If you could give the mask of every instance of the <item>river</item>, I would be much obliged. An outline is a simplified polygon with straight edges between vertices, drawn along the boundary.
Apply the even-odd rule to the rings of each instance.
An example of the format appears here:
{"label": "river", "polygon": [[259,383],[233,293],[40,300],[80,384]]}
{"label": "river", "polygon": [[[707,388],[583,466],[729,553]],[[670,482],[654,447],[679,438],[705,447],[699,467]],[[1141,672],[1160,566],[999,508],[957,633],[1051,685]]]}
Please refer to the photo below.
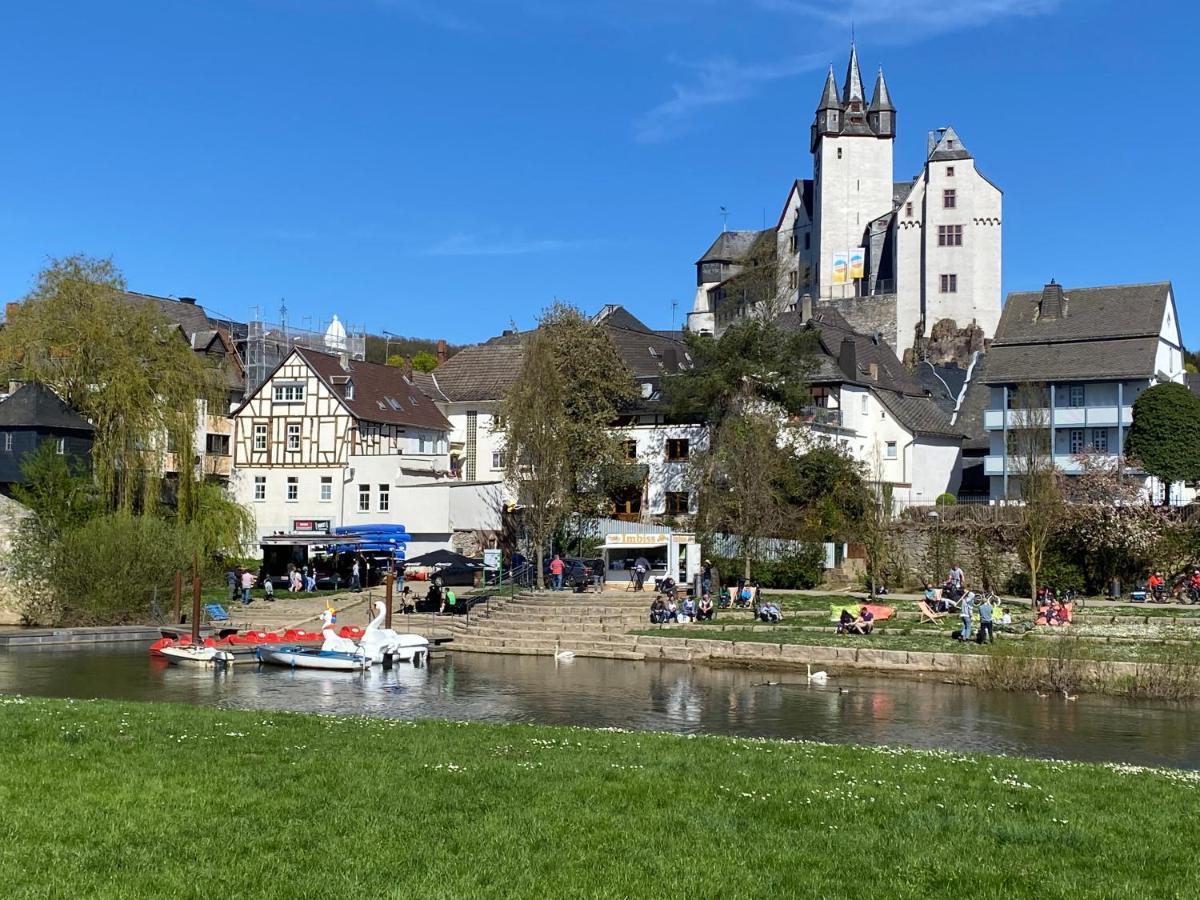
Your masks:
{"label": "river", "polygon": [[839,675],[824,685],[808,684],[805,674],[722,669],[668,662],[631,662],[581,658],[559,665],[550,657],[450,653],[421,670],[405,665],[389,672],[321,673],[242,665],[223,671],[169,666],[128,645],[79,648],[21,648],[0,652],[0,692],[57,697],[166,701],[234,708],[277,709],[338,714],[574,725],[1006,753],[1027,756],[1200,768],[1200,705],[1128,700],[1083,694],[1076,701],[945,684],[937,676],[920,679]]}

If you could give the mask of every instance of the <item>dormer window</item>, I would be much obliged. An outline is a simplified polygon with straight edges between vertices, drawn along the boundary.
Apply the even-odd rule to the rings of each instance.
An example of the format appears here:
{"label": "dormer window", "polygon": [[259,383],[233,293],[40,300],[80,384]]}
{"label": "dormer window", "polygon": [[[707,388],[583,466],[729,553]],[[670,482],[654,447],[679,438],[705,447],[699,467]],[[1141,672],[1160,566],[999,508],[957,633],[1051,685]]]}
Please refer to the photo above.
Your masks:
{"label": "dormer window", "polygon": [[346,400],[353,400],[355,395],[355,387],[353,381],[348,380],[345,385],[344,394]]}

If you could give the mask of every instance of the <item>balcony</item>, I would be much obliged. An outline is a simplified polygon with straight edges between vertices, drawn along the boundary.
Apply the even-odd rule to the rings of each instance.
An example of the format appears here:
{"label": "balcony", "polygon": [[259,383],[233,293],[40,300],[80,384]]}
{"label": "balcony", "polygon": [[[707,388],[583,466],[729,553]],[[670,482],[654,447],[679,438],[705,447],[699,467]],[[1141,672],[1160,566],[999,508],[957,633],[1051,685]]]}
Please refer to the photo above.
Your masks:
{"label": "balcony", "polygon": [[[1077,455],[1065,454],[1056,454],[1053,458],[1055,467],[1066,474],[1079,474],[1083,468]],[[984,458],[984,474],[990,476],[1001,476],[1005,474],[1004,457],[999,455],[989,455]],[[1008,476],[1013,477],[1018,477],[1023,467],[1023,458],[1009,456],[1008,461]],[[1138,476],[1145,475],[1143,471],[1133,466],[1127,466],[1125,472],[1130,475]]]}
{"label": "balcony", "polygon": [[793,419],[793,424],[800,425],[807,425],[815,427],[842,428],[842,410],[839,408],[815,407],[804,407]]}
{"label": "balcony", "polygon": [[[1132,421],[1132,406],[1126,405],[1121,407],[1107,405],[1105,406],[1061,407],[1054,409],[1053,424],[1056,428],[1099,427],[1129,426]],[[984,412],[984,428],[991,431],[1004,430],[1007,412],[1007,428],[1012,429],[1024,428],[1028,411],[1017,409],[1003,410],[989,409]],[[1031,419],[1048,428],[1051,423],[1051,409],[1045,408],[1029,411]]]}

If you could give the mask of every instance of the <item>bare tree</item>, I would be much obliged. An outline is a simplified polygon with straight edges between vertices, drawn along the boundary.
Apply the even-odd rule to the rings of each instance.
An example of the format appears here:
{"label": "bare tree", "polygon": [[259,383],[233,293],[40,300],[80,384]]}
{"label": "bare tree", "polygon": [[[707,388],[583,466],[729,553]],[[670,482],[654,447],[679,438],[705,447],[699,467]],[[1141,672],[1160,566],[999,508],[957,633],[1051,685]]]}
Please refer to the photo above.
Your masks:
{"label": "bare tree", "polygon": [[633,379],[607,332],[572,307],[558,303],[543,313],[538,328],[526,337],[521,372],[501,403],[507,477],[517,486],[529,537],[534,545],[538,586],[544,588],[543,567],[545,548],[560,524],[573,513],[593,513],[607,500],[607,474],[622,465],[623,454],[619,438],[610,428],[621,406],[634,398]]}
{"label": "bare tree", "polygon": [[1030,600],[1036,599],[1039,574],[1042,570],[1047,550],[1058,526],[1062,507],[1062,500],[1053,453],[1053,436],[1049,426],[1048,393],[1043,385],[1026,383],[1018,386],[1014,406],[1014,426],[1008,433],[1010,446],[1006,448],[1018,467],[1016,480],[1020,488],[1021,502],[1019,520],[1018,552],[1030,575]]}

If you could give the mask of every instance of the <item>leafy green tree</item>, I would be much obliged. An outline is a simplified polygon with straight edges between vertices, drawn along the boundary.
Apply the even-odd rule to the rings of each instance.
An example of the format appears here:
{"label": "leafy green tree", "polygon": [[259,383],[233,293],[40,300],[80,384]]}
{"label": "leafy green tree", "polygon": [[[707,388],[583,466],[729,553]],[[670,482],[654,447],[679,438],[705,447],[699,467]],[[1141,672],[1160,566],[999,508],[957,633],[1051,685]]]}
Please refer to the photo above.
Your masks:
{"label": "leafy green tree", "polygon": [[812,541],[847,540],[854,535],[866,511],[867,496],[864,466],[849,455],[844,447],[829,441],[816,441],[802,454],[789,456],[784,486],[789,506],[794,509],[799,538]]}
{"label": "leafy green tree", "polygon": [[543,586],[542,566],[546,545],[561,523],[574,512],[596,513],[607,500],[606,473],[624,462],[620,440],[610,428],[620,409],[636,397],[633,379],[606,330],[591,323],[578,309],[557,303],[542,314],[538,328],[525,336],[522,369],[501,403],[507,477],[516,485],[528,533],[534,545],[538,583]]}
{"label": "leafy green tree", "polygon": [[434,353],[427,351],[422,351],[413,355],[412,360],[412,366],[415,371],[427,373],[432,372],[436,369],[439,363],[437,357]]}
{"label": "leafy green tree", "polygon": [[397,354],[393,354],[387,358],[386,365],[394,367],[402,367],[405,362],[405,358],[402,356]]}
{"label": "leafy green tree", "polygon": [[1018,386],[1014,408],[1017,413],[1015,427],[1009,431],[1010,451],[1016,470],[1014,480],[1020,491],[1020,504],[1018,508],[1019,530],[1017,551],[1028,572],[1032,600],[1036,599],[1039,578],[1060,522],[1062,499],[1057,470],[1054,463],[1048,414],[1049,398],[1044,385],[1027,383]]}
{"label": "leafy green tree", "polygon": [[1164,504],[1169,503],[1169,487],[1172,483],[1200,478],[1200,399],[1183,384],[1168,382],[1151,387],[1141,393],[1133,405],[1133,419],[1126,437],[1124,452],[1126,456],[1137,461],[1146,472],[1161,480],[1168,487],[1164,492]]}
{"label": "leafy green tree", "polygon": [[[191,447],[202,402],[220,404],[224,390],[219,367],[193,352],[183,332],[151,305],[123,300],[124,280],[112,261],[76,256],[53,261],[39,275],[32,293],[9,315],[0,337],[0,356],[14,377],[48,385],[94,425],[93,465],[101,496],[109,508],[128,511],[157,505],[162,473],[168,446]],[[179,466],[178,506],[186,521],[193,511],[196,475],[187,458]]]}

